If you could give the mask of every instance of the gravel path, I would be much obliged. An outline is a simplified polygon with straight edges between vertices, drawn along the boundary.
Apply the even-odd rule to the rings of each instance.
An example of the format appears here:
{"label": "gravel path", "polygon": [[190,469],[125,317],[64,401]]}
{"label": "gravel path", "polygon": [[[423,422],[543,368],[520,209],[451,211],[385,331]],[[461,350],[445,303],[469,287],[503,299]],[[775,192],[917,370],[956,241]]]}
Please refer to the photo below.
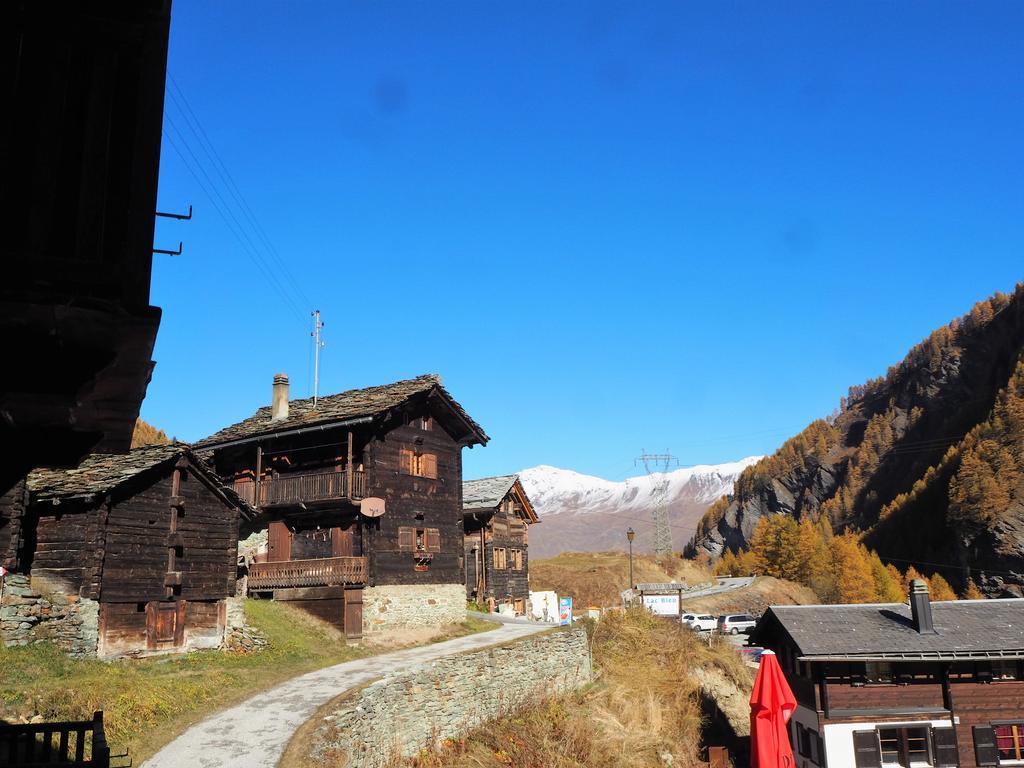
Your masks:
{"label": "gravel path", "polygon": [[186,765],[207,768],[272,768],[276,766],[293,734],[320,706],[347,690],[389,673],[446,656],[475,650],[527,636],[551,628],[551,624],[529,623],[515,620],[502,622],[497,629],[430,645],[392,652],[340,664],[302,675],[210,717],[187,730],[144,763],[142,768],[181,768]]}

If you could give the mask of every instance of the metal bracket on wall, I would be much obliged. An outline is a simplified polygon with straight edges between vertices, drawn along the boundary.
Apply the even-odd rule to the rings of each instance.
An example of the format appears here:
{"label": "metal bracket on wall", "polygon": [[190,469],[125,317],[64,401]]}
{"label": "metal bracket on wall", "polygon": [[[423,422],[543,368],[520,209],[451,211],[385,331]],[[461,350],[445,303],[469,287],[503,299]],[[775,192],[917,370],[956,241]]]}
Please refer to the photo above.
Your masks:
{"label": "metal bracket on wall", "polygon": [[181,255],[182,251],[182,243],[183,242],[179,241],[179,248],[175,251],[163,249],[157,249],[155,248],[151,251],[156,254],[163,254],[172,256]]}
{"label": "metal bracket on wall", "polygon": [[192,217],[192,206],[190,203],[188,213],[187,215],[173,213],[169,213],[157,211],[155,215],[159,217],[170,218],[178,220],[190,220]]}

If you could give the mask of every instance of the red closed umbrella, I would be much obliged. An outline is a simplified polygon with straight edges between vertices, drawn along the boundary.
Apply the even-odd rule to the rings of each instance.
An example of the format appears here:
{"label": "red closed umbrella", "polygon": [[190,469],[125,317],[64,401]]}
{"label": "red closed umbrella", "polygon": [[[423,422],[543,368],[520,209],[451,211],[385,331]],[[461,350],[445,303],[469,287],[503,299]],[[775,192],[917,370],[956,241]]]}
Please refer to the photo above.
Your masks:
{"label": "red closed umbrella", "polygon": [[785,678],[774,652],[765,650],[762,654],[750,701],[751,713],[751,768],[793,768],[794,760],[789,738],[788,723],[796,707],[796,700]]}

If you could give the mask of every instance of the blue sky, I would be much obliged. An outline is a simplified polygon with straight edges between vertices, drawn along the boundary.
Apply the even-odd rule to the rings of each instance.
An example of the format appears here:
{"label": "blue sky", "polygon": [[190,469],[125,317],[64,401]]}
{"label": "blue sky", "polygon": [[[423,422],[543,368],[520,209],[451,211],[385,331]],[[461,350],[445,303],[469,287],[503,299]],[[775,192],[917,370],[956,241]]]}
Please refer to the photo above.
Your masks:
{"label": "blue sky", "polygon": [[811,420],[829,413],[849,386],[882,373],[932,329],[967,311],[973,303],[1024,278],[1024,141],[1024,5],[1017,3],[700,3],[203,2],[175,0],[159,200],[160,210],[196,209],[188,224],[159,219],[155,247],[185,246],[182,257],[154,256],[152,298],[164,311],[143,417],[185,440],[197,439],[269,403],[272,375],[287,371],[296,397],[310,392],[309,310],[320,308],[325,324],[321,393],[435,372],[493,438],[490,446],[465,453],[466,476],[506,472],[544,462],[617,479],[636,473],[632,460],[642,449],[673,452],[683,464],[722,462],[772,450]]}

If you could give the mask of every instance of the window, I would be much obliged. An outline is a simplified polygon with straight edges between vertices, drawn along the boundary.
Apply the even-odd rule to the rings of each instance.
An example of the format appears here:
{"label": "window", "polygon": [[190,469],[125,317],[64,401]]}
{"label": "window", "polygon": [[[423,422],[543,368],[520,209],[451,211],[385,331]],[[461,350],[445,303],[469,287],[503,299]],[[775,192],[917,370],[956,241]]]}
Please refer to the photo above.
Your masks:
{"label": "window", "polygon": [[796,723],[796,746],[798,753],[802,756],[807,758],[817,765],[822,763],[821,754],[822,756],[821,741],[817,731],[807,728],[802,723]]}
{"label": "window", "polygon": [[1000,763],[1009,761],[1014,762],[1024,761],[1024,722],[993,724],[996,747],[998,751]]}
{"label": "window", "polygon": [[398,530],[398,545],[399,551],[410,552],[416,555],[429,554],[440,552],[441,550],[439,529],[433,528],[418,528],[402,526]]}
{"label": "window", "polygon": [[493,564],[495,569],[506,569],[507,565],[506,552],[506,548],[494,548],[493,553]]}
{"label": "window", "polygon": [[524,564],[523,551],[518,549],[513,549],[510,551],[513,570],[519,571],[523,570]]}
{"label": "window", "polygon": [[437,458],[436,454],[417,452],[410,448],[401,448],[399,452],[399,472],[403,474],[432,479],[437,479]]}
{"label": "window", "polygon": [[893,682],[893,676],[891,664],[888,662],[865,662],[865,678],[867,683],[889,683]]}
{"label": "window", "polygon": [[991,662],[991,672],[993,680],[1015,680],[1019,678],[1018,669],[1018,662],[1015,660],[995,660]]}
{"label": "window", "polygon": [[933,765],[930,746],[929,731],[927,726],[919,727],[887,728],[878,728],[878,737],[881,755],[881,762],[883,766],[901,766],[905,767]]}
{"label": "window", "polygon": [[428,416],[424,416],[420,421],[420,428],[425,431],[433,431],[433,421],[432,417]]}

